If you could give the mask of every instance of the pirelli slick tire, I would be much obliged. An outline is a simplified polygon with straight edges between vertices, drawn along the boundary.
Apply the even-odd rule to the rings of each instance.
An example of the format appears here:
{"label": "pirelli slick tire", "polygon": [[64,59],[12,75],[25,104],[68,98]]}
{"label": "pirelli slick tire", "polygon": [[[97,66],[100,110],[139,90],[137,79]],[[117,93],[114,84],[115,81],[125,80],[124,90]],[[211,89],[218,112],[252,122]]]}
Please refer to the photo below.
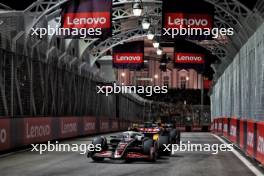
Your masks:
{"label": "pirelli slick tire", "polygon": [[103,157],[99,157],[91,156],[92,160],[96,162],[99,162],[104,160],[104,158]]}
{"label": "pirelli slick tire", "polygon": [[178,129],[177,131],[176,135],[177,133],[176,138],[176,144],[180,144],[181,138],[181,133]]}
{"label": "pirelli slick tire", "polygon": [[148,159],[152,162],[156,162],[158,154],[157,153],[157,143],[151,139],[148,139],[144,141],[143,144],[143,151],[145,155],[149,155],[150,157],[150,159]]}
{"label": "pirelli slick tire", "polygon": [[170,143],[170,136],[159,136],[158,144],[158,148],[159,154],[160,155],[170,156],[171,152],[169,151],[164,151],[165,147],[164,145],[169,145]]}
{"label": "pirelli slick tire", "polygon": [[170,132],[169,136],[170,138],[170,143],[172,144],[176,144],[177,138],[177,133],[176,129],[172,129]]}
{"label": "pirelli slick tire", "polygon": [[152,145],[153,147],[154,141],[152,139],[148,139],[144,141],[143,144],[143,150],[144,154],[148,155],[149,153],[150,155],[151,149]]}
{"label": "pirelli slick tire", "polygon": [[157,150],[155,146],[152,146],[150,150],[150,161],[152,162],[156,162],[158,155]]}
{"label": "pirelli slick tire", "polygon": [[93,139],[92,143],[93,145],[97,145],[100,144],[101,146],[101,150],[99,151],[95,151],[90,153],[90,157],[91,155],[92,160],[98,162],[98,161],[102,161],[105,159],[102,157],[96,157],[95,154],[102,151],[107,149],[107,140],[106,138],[101,136],[102,137],[97,137]]}

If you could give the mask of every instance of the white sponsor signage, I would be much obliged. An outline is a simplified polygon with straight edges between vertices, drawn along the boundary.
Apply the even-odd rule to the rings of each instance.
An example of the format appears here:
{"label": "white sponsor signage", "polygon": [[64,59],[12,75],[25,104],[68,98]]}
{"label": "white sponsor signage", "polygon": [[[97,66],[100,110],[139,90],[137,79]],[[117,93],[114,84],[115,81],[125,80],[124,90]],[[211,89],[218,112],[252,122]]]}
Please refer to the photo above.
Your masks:
{"label": "white sponsor signage", "polygon": [[116,61],[141,61],[141,59],[142,61],[141,56],[118,56],[117,54],[116,59]]}
{"label": "white sponsor signage", "polygon": [[170,16],[168,16],[168,25],[173,25],[186,26],[190,25],[188,26],[204,26],[206,27],[209,23],[207,19],[201,18],[196,19],[194,18],[174,18]]}
{"label": "white sponsor signage", "polygon": [[203,61],[203,57],[199,56],[184,56],[178,55],[177,58],[178,61],[197,61],[202,62]]}
{"label": "white sponsor signage", "polygon": [[257,151],[261,153],[264,153],[264,138],[261,136],[258,137],[258,142]]}
{"label": "white sponsor signage", "polygon": [[72,18],[68,17],[65,19],[67,20],[67,24],[70,25],[79,25],[94,24],[101,24],[99,25],[105,24],[107,23],[107,19],[104,17],[99,17],[95,18],[97,17],[83,18],[76,18],[70,19]]}
{"label": "white sponsor signage", "polygon": [[228,131],[228,127],[227,124],[224,124],[223,129],[224,132],[227,132]]}
{"label": "white sponsor signage", "polygon": [[248,132],[247,135],[247,145],[251,147],[253,147],[253,138],[254,136],[252,132]]}
{"label": "white sponsor signage", "polygon": [[236,135],[237,131],[236,133],[237,129],[236,126],[232,125],[231,124],[230,131],[230,135],[236,137],[237,133]]}
{"label": "white sponsor signage", "polygon": [[107,130],[108,128],[108,122],[101,122],[101,124],[100,129]]}
{"label": "white sponsor signage", "polygon": [[77,132],[77,123],[75,122],[70,122],[72,123],[63,122],[62,120],[62,124],[61,133],[64,134],[75,132]]}
{"label": "white sponsor signage", "polygon": [[50,125],[46,124],[48,125],[31,125],[28,123],[26,123],[26,137],[27,139],[41,137],[48,136],[50,135],[51,129]]}
{"label": "white sponsor signage", "polygon": [[2,130],[0,127],[0,143],[5,143],[7,138],[7,134],[6,129],[2,128]]}
{"label": "white sponsor signage", "polygon": [[87,131],[95,130],[95,122],[85,122],[84,130]]}

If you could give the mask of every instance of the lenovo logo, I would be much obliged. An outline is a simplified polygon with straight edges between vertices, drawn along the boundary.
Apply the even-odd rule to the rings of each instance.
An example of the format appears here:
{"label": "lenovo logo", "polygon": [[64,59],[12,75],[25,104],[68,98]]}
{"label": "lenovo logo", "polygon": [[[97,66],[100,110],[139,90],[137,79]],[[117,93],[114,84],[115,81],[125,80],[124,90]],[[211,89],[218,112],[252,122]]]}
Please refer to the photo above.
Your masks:
{"label": "lenovo logo", "polygon": [[258,142],[257,151],[261,153],[264,153],[264,138],[261,136],[258,137]]}
{"label": "lenovo logo", "polygon": [[6,142],[7,138],[7,134],[6,129],[2,128],[2,130],[0,127],[0,143],[2,143],[2,144]]}
{"label": "lenovo logo", "polygon": [[233,124],[230,128],[230,135],[236,137],[236,135],[237,131],[236,133],[237,129],[235,125],[234,127]]}
{"label": "lenovo logo", "polygon": [[84,25],[89,24],[89,25],[92,24],[99,24],[101,25],[106,23],[107,21],[107,19],[103,17],[95,18],[73,18],[73,19],[68,16],[67,19],[68,26],[69,25],[75,25],[86,24]]}
{"label": "lenovo logo", "polygon": [[227,132],[228,131],[228,127],[227,124],[224,124],[223,129],[224,132]]}
{"label": "lenovo logo", "polygon": [[50,126],[48,125],[32,125],[28,123],[26,123],[26,137],[27,139],[34,138],[49,136],[51,132]]}
{"label": "lenovo logo", "polygon": [[222,130],[222,123],[219,123],[218,126],[218,130]]}
{"label": "lenovo logo", "polygon": [[91,131],[95,130],[95,122],[85,122],[84,130],[87,131]]}
{"label": "lenovo logo", "polygon": [[207,14],[195,14],[177,13],[166,13],[165,16],[165,28],[178,28],[182,27],[199,28],[203,29],[206,28],[210,28],[210,30],[213,26],[212,25],[212,16]]}
{"label": "lenovo logo", "polygon": [[139,56],[119,56],[121,57],[117,56],[116,59],[116,61],[140,61],[141,59],[141,57]]}
{"label": "lenovo logo", "polygon": [[101,130],[107,130],[108,128],[108,122],[101,122],[100,127]]}
{"label": "lenovo logo", "polygon": [[113,62],[116,63],[143,63],[143,53],[117,53],[119,54],[114,54],[113,58]]}
{"label": "lenovo logo", "polygon": [[188,19],[184,18],[173,18],[170,16],[168,16],[168,25],[173,25],[188,26],[188,25],[191,26],[207,26],[208,24],[208,20],[204,19],[196,19],[192,18]]}
{"label": "lenovo logo", "polygon": [[113,122],[112,125],[112,129],[117,129],[118,127],[118,123],[117,122]]}
{"label": "lenovo logo", "polygon": [[62,123],[61,133],[64,134],[75,132],[77,132],[77,123],[75,122],[71,123]]}
{"label": "lenovo logo", "polygon": [[111,23],[110,20],[110,13],[108,12],[85,12],[81,13],[67,13],[64,15],[64,19],[63,28],[110,28]]}
{"label": "lenovo logo", "polygon": [[198,64],[203,64],[204,62],[204,55],[202,54],[185,53],[175,53],[175,59],[176,57],[175,62],[178,63],[183,63]]}
{"label": "lenovo logo", "polygon": [[251,147],[253,147],[253,140],[254,136],[252,132],[248,132],[247,135],[247,145]]}

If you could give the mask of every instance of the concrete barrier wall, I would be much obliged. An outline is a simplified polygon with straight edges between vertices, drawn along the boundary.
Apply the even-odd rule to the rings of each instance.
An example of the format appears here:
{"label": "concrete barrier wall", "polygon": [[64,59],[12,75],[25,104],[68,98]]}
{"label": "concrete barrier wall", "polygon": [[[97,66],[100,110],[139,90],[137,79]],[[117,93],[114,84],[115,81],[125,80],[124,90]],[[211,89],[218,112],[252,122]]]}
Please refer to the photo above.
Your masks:
{"label": "concrete barrier wall", "polygon": [[90,135],[101,133],[105,133],[118,131],[127,130],[131,122],[126,120],[122,120],[106,118],[84,117],[30,117],[16,118],[2,117],[0,120],[0,151],[5,151],[16,148],[36,143],[40,143],[52,140],[58,140],[75,137],[81,136]]}
{"label": "concrete barrier wall", "polygon": [[223,136],[233,143],[237,145],[243,152],[260,162],[262,164],[264,164],[264,122],[259,122],[251,120],[245,120],[239,119],[235,117],[230,118],[224,117],[218,117],[213,120],[211,127],[211,131],[221,136]]}

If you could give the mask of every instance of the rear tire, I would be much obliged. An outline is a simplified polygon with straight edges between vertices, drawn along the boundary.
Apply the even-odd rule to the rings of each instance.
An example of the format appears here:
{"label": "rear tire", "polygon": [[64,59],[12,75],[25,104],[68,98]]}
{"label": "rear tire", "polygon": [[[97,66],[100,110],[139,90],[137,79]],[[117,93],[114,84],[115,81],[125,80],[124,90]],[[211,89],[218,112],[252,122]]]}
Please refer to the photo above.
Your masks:
{"label": "rear tire", "polygon": [[164,145],[166,145],[170,144],[170,141],[169,136],[159,136],[158,145],[159,149],[158,147],[159,153],[161,155],[170,156],[171,152],[172,151],[164,151],[165,147]]}
{"label": "rear tire", "polygon": [[157,158],[157,154],[158,155],[154,146],[151,148],[150,157],[151,155],[150,159],[151,157],[150,161],[152,162],[156,162]]}
{"label": "rear tire", "polygon": [[177,138],[177,131],[174,129],[173,128],[170,132],[170,143],[172,144],[176,144]]}
{"label": "rear tire", "polygon": [[176,135],[177,133],[176,140],[176,144],[180,144],[181,137],[181,133],[182,132],[178,131],[177,131]]}

